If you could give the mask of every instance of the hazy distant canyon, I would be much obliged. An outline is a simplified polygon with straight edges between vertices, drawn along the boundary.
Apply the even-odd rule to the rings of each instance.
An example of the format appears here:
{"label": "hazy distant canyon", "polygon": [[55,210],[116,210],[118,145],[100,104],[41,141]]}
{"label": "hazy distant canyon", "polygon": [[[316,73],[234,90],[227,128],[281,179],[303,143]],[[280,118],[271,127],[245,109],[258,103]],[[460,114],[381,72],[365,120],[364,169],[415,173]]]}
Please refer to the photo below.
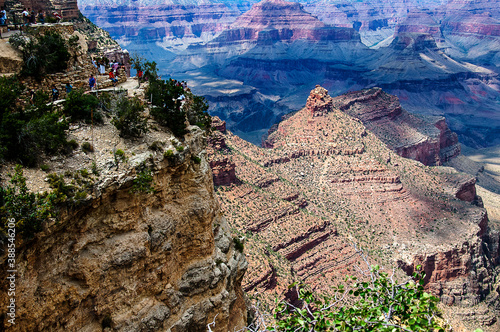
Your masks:
{"label": "hazy distant canyon", "polygon": [[476,148],[500,144],[500,86],[498,78],[500,62],[500,12],[497,1],[486,0],[466,1],[371,1],[353,2],[345,0],[332,2],[307,1],[300,4],[278,0],[262,1],[171,1],[166,3],[144,0],[132,1],[83,0],[78,3],[81,11],[95,23],[108,31],[125,48],[157,62],[162,75],[187,80],[195,93],[202,94],[210,101],[211,113],[225,119],[229,129],[246,139],[258,143],[271,125],[279,121],[283,115],[301,108],[310,90],[317,84],[327,87],[331,95],[377,86],[397,96],[405,110],[422,115],[445,116],[450,128],[458,134],[460,142]]}

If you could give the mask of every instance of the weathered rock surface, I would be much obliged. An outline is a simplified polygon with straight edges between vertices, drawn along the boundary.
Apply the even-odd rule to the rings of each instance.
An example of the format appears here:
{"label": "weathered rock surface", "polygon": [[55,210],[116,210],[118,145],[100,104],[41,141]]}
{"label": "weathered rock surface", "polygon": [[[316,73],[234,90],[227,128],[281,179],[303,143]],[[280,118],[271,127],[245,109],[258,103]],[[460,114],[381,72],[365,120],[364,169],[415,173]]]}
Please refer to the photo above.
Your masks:
{"label": "weathered rock surface", "polygon": [[[357,274],[357,266],[363,266],[352,244],[371,252],[370,259],[386,267],[401,266],[407,273],[421,263],[427,272],[427,287],[451,307],[448,311],[469,328],[483,326],[484,330],[495,331],[498,313],[498,291],[492,284],[498,274],[494,267],[498,264],[498,233],[488,231],[487,211],[479,207],[470,176],[459,174],[443,167],[430,168],[412,160],[400,157],[364,125],[362,119],[386,118],[378,126],[388,125],[404,113],[396,99],[377,89],[345,96],[343,100],[330,97],[325,89],[317,86],[311,93],[306,107],[279,123],[266,141],[267,149],[260,148],[242,140],[229,132],[225,132],[226,157],[234,163],[236,176],[241,182],[218,187],[216,193],[230,223],[245,240],[245,251],[251,267],[243,282],[244,289],[264,303],[271,303],[276,293],[286,296],[288,284],[299,279],[319,292],[329,293],[330,285],[342,282],[342,276]],[[351,117],[342,107],[360,110],[360,119]],[[378,107],[372,112],[364,112],[363,105],[375,101]],[[440,130],[434,126],[435,138],[439,147]]]}
{"label": "weathered rock surface", "polygon": [[[240,283],[247,267],[245,257],[235,248],[226,222],[216,201],[210,168],[204,154],[205,145],[202,130],[190,126],[190,132],[183,143],[185,150],[171,158],[164,158],[162,153],[153,155],[148,151],[139,151],[148,145],[135,145],[128,147],[137,152],[119,171],[109,171],[105,160],[98,160],[104,167],[103,176],[96,181],[94,194],[83,207],[66,211],[58,222],[49,223],[34,240],[19,247],[17,251],[16,311],[16,325],[8,329],[15,331],[63,330],[68,331],[99,331],[107,325],[115,331],[206,331],[206,325],[215,319],[216,325],[211,330],[226,331],[241,328],[246,322],[246,307]],[[132,181],[135,177],[135,166],[144,160],[153,169],[155,193],[151,195],[131,193]],[[6,283],[2,282],[0,302],[5,308],[8,300]],[[170,134],[154,133],[156,139],[173,140]],[[201,163],[193,162],[191,156],[201,156]],[[106,131],[100,127],[95,134],[100,135]],[[3,316],[3,324],[8,327],[7,318]],[[2,270],[2,281],[7,276]]]}
{"label": "weathered rock surface", "polygon": [[[332,99],[329,108],[333,105],[337,108],[358,119],[372,132],[391,149],[401,156],[419,161],[426,165],[439,165],[460,154],[460,147],[457,136],[447,126],[445,119],[441,117],[418,117],[405,111],[401,106],[398,98],[386,93],[379,88],[373,88],[366,90],[348,93]],[[323,95],[328,95],[326,90],[320,88],[312,90]]]}

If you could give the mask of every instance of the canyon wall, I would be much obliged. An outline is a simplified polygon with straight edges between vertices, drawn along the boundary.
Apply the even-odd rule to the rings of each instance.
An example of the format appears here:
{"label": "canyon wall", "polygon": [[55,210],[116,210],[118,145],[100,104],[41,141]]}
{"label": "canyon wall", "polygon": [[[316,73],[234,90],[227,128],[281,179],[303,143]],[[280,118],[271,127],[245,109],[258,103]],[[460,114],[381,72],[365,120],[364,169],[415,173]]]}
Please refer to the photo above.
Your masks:
{"label": "canyon wall", "polygon": [[[287,297],[287,285],[294,281],[304,282],[317,292],[329,294],[330,286],[342,283],[345,275],[357,275],[366,267],[358,252],[360,247],[368,254],[371,265],[377,263],[388,269],[399,266],[398,279],[404,278],[400,273],[410,273],[421,263],[427,274],[426,287],[447,305],[445,310],[453,319],[454,329],[467,331],[480,326],[486,331],[497,331],[498,291],[495,281],[498,275],[498,233],[489,231],[487,214],[475,192],[474,178],[443,167],[427,167],[418,162],[401,157],[389,149],[384,141],[402,142],[406,133],[403,129],[412,121],[401,108],[396,98],[378,89],[367,90],[332,98],[324,88],[318,86],[311,91],[304,108],[281,121],[269,135],[263,149],[253,145],[225,130],[216,134],[218,144],[209,146],[208,152],[211,160],[224,160],[228,164],[234,164],[235,181],[229,181],[216,188],[218,198],[231,223],[245,240],[249,270],[243,281],[243,288],[258,301],[271,305],[276,293]],[[439,159],[439,148],[442,132],[436,125],[442,122],[423,121],[421,129],[426,131],[436,150],[428,154],[431,160]],[[379,138],[369,128],[394,127],[400,131],[386,130],[386,138]],[[215,181],[225,182],[227,175],[214,173]]]}
{"label": "canyon wall", "polygon": [[[214,196],[212,173],[204,156],[205,142],[202,131],[193,126],[184,143],[186,150],[167,160],[162,154],[153,156],[147,149],[139,153],[140,146],[133,145],[138,153],[131,161],[115,171],[108,170],[96,181],[94,194],[81,207],[65,210],[58,221],[48,222],[34,240],[22,244],[18,238],[16,293],[16,326],[10,327],[6,316],[2,316],[4,326],[13,331],[63,330],[68,331],[95,331],[109,327],[117,331],[206,331],[208,323],[215,321],[212,331],[226,331],[240,328],[246,324],[246,307],[241,283],[247,264],[243,254],[235,248],[229,229]],[[145,162],[153,169],[155,194],[136,194],[131,191],[136,165]],[[3,308],[7,306],[6,283],[2,282],[0,302]],[[201,156],[201,163],[193,163],[192,156]],[[66,166],[72,164],[76,155],[65,161]],[[105,130],[99,127],[94,134],[101,135]],[[109,161],[98,159],[98,165],[105,165]],[[85,132],[84,127],[71,133]],[[164,135],[163,139],[170,139],[170,135]],[[3,270],[2,281],[7,278]]]}

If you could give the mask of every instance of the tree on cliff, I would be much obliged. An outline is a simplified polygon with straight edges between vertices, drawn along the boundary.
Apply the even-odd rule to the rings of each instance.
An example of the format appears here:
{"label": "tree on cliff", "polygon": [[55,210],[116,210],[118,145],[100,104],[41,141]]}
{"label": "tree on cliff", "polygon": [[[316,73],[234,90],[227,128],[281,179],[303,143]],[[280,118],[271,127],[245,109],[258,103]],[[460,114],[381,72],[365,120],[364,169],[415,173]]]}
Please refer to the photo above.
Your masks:
{"label": "tree on cliff", "polygon": [[307,289],[302,285],[291,284],[296,289],[301,305],[296,305],[283,301],[278,304],[274,314],[276,325],[267,329],[271,331],[376,331],[384,332],[407,331],[444,331],[448,328],[441,318],[441,314],[437,307],[438,299],[424,291],[424,273],[415,272],[410,280],[399,284],[389,273],[381,272],[379,266],[372,266],[369,272],[369,281],[359,281],[354,277],[347,277],[353,281],[352,287],[348,289],[341,285],[333,288],[335,294],[334,298],[326,297],[321,297]]}

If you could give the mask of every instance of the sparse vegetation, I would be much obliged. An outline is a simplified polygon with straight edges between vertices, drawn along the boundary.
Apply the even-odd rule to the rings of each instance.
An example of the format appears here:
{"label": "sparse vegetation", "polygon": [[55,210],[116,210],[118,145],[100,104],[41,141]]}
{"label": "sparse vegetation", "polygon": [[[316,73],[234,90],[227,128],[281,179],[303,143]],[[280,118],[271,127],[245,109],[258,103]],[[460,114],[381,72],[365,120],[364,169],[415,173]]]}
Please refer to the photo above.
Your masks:
{"label": "sparse vegetation", "polygon": [[154,193],[153,178],[152,171],[146,165],[143,161],[137,168],[137,176],[133,181],[132,192],[137,193]]}
{"label": "sparse vegetation", "polygon": [[50,155],[60,152],[65,152],[67,147],[66,134],[65,130],[68,130],[68,123],[62,118],[60,113],[54,110],[49,102],[49,98],[47,94],[40,92],[35,95],[34,104],[24,107],[17,100],[17,94],[20,94],[22,88],[18,83],[16,78],[6,78],[0,77],[0,105],[6,108],[0,109],[1,118],[0,129],[0,158],[17,161],[26,166],[35,166],[41,158],[43,153]]}

